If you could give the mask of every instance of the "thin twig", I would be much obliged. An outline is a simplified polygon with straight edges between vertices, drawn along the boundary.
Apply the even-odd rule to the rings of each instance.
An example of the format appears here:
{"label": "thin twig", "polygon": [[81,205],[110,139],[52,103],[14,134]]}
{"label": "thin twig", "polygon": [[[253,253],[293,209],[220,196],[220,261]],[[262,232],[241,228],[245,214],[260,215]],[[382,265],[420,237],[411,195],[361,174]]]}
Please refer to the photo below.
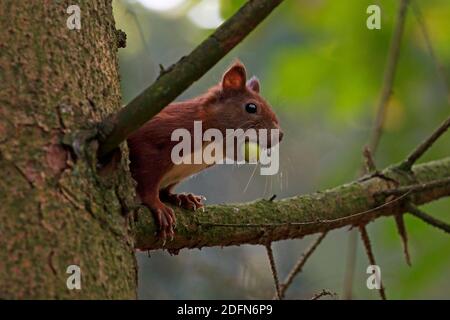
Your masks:
{"label": "thin twig", "polygon": [[324,289],[320,292],[315,294],[311,299],[312,300],[318,300],[323,297],[326,296],[330,296],[335,298],[337,295],[336,293],[329,291],[331,290]]}
{"label": "thin twig", "polygon": [[426,139],[413,150],[409,155],[399,166],[400,169],[405,170],[409,170],[416,161],[428,150],[441,135],[445,133],[450,126],[450,116]]}
{"label": "thin twig", "polygon": [[366,145],[363,151],[365,171],[366,173],[370,172],[375,171],[377,170],[373,156],[373,155],[369,147],[367,146]]}
{"label": "thin twig", "polygon": [[356,267],[356,259],[357,255],[356,254],[357,248],[358,230],[350,230],[349,238],[348,239],[346,264],[344,282],[342,298],[345,300],[351,300],[353,292],[353,285],[354,275]]}
{"label": "thin twig", "polygon": [[447,233],[450,233],[450,225],[427,214],[414,205],[410,203],[406,204],[406,209],[413,215],[422,220],[428,224],[433,226]]}
{"label": "thin twig", "polygon": [[[367,231],[365,227],[366,226],[360,226],[359,229],[363,243],[364,243],[365,250],[367,254],[369,261],[371,265],[377,265],[375,259],[370,241]],[[381,280],[379,292],[382,300],[386,300],[385,290],[382,282]]]}
{"label": "thin twig", "polygon": [[381,93],[378,103],[377,110],[377,114],[372,136],[370,140],[369,147],[372,153],[376,152],[382,132],[385,115],[388,102],[391,95],[397,66],[401,43],[409,0],[401,0],[400,6],[398,11],[396,23],[390,45],[387,64],[385,71]]}
{"label": "thin twig", "polygon": [[408,246],[408,238],[406,228],[404,221],[404,215],[405,214],[401,213],[395,215],[395,219],[397,228],[397,230],[402,240],[403,249],[406,262],[410,267],[411,265],[411,261]]}
{"label": "thin twig", "polygon": [[274,281],[274,283],[276,295],[277,300],[281,300],[281,296],[279,280],[275,262],[271,245],[271,243],[270,243],[266,245],[266,250],[270,265]]}
{"label": "thin twig", "polygon": [[405,186],[399,187],[394,189],[386,190],[375,193],[375,197],[376,196],[380,194],[385,196],[390,195],[401,195],[406,193],[407,192],[413,193],[420,192],[422,191],[440,187],[450,185],[450,177],[447,178],[439,179],[428,183],[416,184]]}
{"label": "thin twig", "polygon": [[[377,112],[369,141],[369,145],[365,147],[363,154],[366,160],[365,164],[360,171],[361,175],[372,171],[376,171],[376,167],[372,156],[376,153],[383,131],[383,129],[388,103],[393,90],[393,86],[395,77],[403,34],[409,0],[401,0],[397,13],[397,17],[390,43],[380,96],[377,105]],[[349,252],[348,257],[346,269],[348,269],[343,291],[346,297],[351,297],[351,293],[353,284],[353,273],[355,269],[356,257],[356,246],[357,237],[354,236],[349,238],[348,251],[353,250],[353,252]]]}
{"label": "thin twig", "polygon": [[446,94],[447,101],[450,102],[450,90],[449,83],[444,67],[437,57],[435,53],[425,21],[421,10],[417,1],[412,1],[412,7],[413,11],[418,22],[428,50],[437,71],[439,77],[441,78],[442,84],[445,90]]}
{"label": "thin twig", "polygon": [[[413,1],[412,7],[419,24],[431,57],[434,63],[438,73],[441,78],[447,94],[447,99],[450,99],[448,83],[442,66],[439,62],[435,54],[428,32],[426,25],[419,7],[417,3]],[[403,169],[410,170],[411,167],[418,158],[426,152],[432,145],[448,128],[450,124],[450,117],[427,139],[414,150],[399,167]],[[405,258],[408,265],[411,265],[411,262],[408,247],[407,234],[404,222],[403,213],[395,215],[395,218],[397,229],[402,240]],[[422,190],[428,186],[417,186],[414,190]],[[434,218],[427,216],[425,213],[425,216],[421,215],[422,218],[426,217],[429,221],[430,217],[434,221]],[[422,213],[419,209],[419,214]],[[416,208],[412,210],[418,209]]]}
{"label": "thin twig", "polygon": [[[133,10],[130,5],[130,7],[126,6],[126,13],[130,14],[133,18],[134,22],[136,26],[137,27],[141,42],[143,43],[145,48],[146,54],[146,56],[150,57],[152,52],[150,49],[150,47],[146,39],[140,23],[139,22],[138,17],[133,7]],[[153,61],[149,57],[150,62],[153,64]]]}
{"label": "thin twig", "polygon": [[99,135],[100,144],[98,152],[99,157],[104,157],[117,147],[133,132],[139,128],[171,102],[204,74],[237,45],[252,31],[280,4],[283,0],[249,0],[237,12],[220,26],[188,55],[181,58],[178,62],[167,69],[152,85],[148,87],[117,113],[112,115],[99,124]]}
{"label": "thin twig", "polygon": [[297,274],[301,271],[309,258],[313,253],[325,237],[326,236],[328,232],[324,232],[315,240],[301,256],[292,269],[281,286],[279,296],[283,299],[285,295],[286,290],[289,288]]}

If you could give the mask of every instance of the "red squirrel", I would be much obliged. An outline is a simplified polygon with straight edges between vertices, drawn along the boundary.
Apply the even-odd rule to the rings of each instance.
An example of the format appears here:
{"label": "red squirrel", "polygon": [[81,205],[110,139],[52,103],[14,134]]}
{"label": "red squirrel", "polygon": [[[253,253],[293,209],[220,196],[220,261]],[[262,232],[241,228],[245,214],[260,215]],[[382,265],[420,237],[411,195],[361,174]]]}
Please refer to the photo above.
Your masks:
{"label": "red squirrel", "polygon": [[[185,128],[193,135],[194,121],[202,121],[202,131],[212,128],[219,129],[225,137],[225,129],[280,129],[278,119],[268,103],[260,96],[260,82],[255,76],[246,81],[246,69],[241,62],[237,61],[224,73],[220,82],[201,95],[189,100],[170,104],[130,136],[127,140],[130,154],[130,171],[137,184],[137,193],[141,202],[149,208],[153,214],[160,231],[159,235],[164,239],[168,235],[173,238],[173,228],[176,221],[173,209],[165,205],[162,201],[187,209],[195,211],[203,206],[203,197],[191,194],[173,194],[174,187],[188,177],[210,166],[206,164],[174,164],[171,159],[171,151],[176,142],[171,141],[171,135],[174,130],[180,128]],[[279,135],[280,141],[283,134],[280,130]]]}

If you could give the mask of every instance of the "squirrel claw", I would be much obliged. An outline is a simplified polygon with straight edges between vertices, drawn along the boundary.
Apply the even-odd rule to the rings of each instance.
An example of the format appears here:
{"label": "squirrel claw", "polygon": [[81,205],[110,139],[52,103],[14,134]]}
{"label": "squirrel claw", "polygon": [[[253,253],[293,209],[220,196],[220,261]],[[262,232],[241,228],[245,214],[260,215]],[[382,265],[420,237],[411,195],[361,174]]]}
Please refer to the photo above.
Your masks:
{"label": "squirrel claw", "polygon": [[163,199],[179,207],[190,210],[195,211],[196,211],[200,208],[203,207],[203,201],[207,199],[202,196],[199,196],[187,193],[184,193],[180,194],[165,194]]}
{"label": "squirrel claw", "polygon": [[162,246],[163,247],[165,246],[166,240],[167,235],[172,238],[174,234],[173,230],[176,224],[176,220],[173,209],[167,206],[160,202],[155,204],[149,205],[153,214],[159,229],[157,236],[163,241]]}

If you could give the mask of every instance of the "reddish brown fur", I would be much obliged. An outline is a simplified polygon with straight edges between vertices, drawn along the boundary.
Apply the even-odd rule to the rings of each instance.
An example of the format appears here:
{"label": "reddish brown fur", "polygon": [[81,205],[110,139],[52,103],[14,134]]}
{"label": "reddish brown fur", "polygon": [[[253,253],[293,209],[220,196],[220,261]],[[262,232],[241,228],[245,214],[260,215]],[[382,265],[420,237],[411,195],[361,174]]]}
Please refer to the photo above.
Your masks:
{"label": "reddish brown fur", "polygon": [[[162,203],[161,198],[167,201],[183,207],[195,210],[203,205],[200,197],[188,194],[178,195],[172,193],[173,187],[187,177],[181,177],[179,181],[162,189],[160,185],[162,180],[174,167],[171,158],[171,151],[176,142],[171,140],[171,134],[175,129],[184,128],[190,131],[193,137],[194,121],[202,121],[203,131],[212,128],[218,129],[225,135],[225,129],[268,129],[279,128],[278,120],[268,104],[259,94],[259,81],[253,77],[246,86],[246,76],[245,67],[239,62],[235,62],[224,75],[222,82],[212,88],[202,95],[190,100],[169,105],[128,138],[128,144],[130,151],[130,167],[133,177],[137,182],[137,192],[142,202],[151,209],[161,229],[161,235],[164,239],[166,234],[173,235],[173,227],[175,220],[173,210]],[[258,107],[257,113],[249,115],[244,106],[248,103],[255,103]]]}

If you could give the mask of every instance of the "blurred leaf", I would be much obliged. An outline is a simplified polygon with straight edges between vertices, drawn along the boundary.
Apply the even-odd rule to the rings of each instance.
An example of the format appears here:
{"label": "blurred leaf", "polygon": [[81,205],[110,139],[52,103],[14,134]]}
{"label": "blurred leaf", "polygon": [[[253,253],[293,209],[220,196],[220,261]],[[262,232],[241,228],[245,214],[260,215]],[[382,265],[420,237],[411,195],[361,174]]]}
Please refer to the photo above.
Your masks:
{"label": "blurred leaf", "polygon": [[221,0],[220,4],[221,6],[221,14],[222,18],[226,19],[233,15],[246,1],[244,0]]}

